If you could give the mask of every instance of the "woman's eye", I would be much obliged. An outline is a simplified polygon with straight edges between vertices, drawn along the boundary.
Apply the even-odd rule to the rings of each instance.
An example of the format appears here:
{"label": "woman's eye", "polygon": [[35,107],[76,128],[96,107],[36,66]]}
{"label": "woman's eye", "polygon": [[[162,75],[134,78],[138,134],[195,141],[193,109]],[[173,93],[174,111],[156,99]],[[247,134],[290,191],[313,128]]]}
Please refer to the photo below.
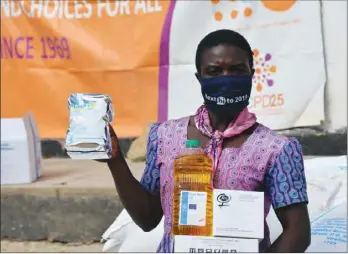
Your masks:
{"label": "woman's eye", "polygon": [[212,68],[214,69],[210,69],[208,73],[211,75],[216,75],[220,73],[221,73],[221,69],[217,68]]}
{"label": "woman's eye", "polygon": [[231,69],[230,71],[237,74],[246,74],[247,72],[248,71],[243,68],[234,68],[236,69]]}

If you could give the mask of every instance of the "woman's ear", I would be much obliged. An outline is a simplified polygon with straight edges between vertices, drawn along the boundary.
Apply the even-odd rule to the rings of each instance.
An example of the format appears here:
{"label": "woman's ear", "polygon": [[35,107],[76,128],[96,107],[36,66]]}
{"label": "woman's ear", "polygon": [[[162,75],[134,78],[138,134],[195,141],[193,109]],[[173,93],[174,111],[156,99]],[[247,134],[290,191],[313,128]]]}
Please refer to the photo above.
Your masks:
{"label": "woman's ear", "polygon": [[195,74],[195,75],[199,83],[200,83],[201,79],[200,75],[197,71]]}
{"label": "woman's ear", "polygon": [[253,76],[255,72],[255,69],[251,69],[251,75]]}

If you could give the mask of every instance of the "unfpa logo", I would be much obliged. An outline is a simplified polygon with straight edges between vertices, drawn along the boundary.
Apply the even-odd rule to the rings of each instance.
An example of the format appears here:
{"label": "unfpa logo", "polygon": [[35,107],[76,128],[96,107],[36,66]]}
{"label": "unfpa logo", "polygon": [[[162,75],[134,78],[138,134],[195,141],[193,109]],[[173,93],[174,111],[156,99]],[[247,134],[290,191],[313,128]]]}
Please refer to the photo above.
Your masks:
{"label": "unfpa logo", "polygon": [[[230,15],[229,15],[232,20],[235,19],[242,17],[247,18],[252,17],[253,13],[253,10],[250,4],[247,6],[236,5],[237,2],[241,2],[246,4],[247,3],[254,2],[256,1],[244,0],[228,0],[233,3],[234,3],[233,7],[231,8]],[[296,2],[296,0],[261,0],[257,2],[259,2],[267,9],[274,12],[284,12],[292,8]],[[216,21],[220,21],[224,19],[224,14],[220,11],[216,11],[214,14],[214,18]],[[226,0],[211,0],[212,4],[216,6],[221,2]]]}
{"label": "unfpa logo", "polygon": [[255,49],[253,50],[254,56],[254,65],[255,73],[253,77],[253,83],[256,87],[257,92],[261,92],[265,86],[271,87],[274,86],[275,81],[274,83],[273,76],[277,70],[276,65],[272,65],[271,63],[272,55],[268,53],[264,54],[260,54],[259,50]]}

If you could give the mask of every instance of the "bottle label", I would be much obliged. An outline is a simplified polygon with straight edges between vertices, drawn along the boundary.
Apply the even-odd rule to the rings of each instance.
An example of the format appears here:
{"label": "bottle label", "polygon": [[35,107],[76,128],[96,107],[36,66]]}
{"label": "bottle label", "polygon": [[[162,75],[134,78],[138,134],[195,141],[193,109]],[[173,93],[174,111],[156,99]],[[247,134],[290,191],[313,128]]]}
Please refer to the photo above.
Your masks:
{"label": "bottle label", "polygon": [[179,225],[204,226],[206,225],[206,218],[207,196],[207,192],[184,191],[181,191],[180,198]]}

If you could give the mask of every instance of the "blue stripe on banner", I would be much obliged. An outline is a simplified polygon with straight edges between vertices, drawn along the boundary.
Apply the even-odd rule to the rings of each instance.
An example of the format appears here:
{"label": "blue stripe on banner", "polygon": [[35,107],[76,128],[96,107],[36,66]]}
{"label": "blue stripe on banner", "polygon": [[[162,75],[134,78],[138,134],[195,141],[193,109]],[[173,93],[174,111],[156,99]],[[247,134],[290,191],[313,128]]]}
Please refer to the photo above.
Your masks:
{"label": "blue stripe on banner", "polygon": [[183,225],[187,225],[188,209],[188,194],[190,194],[186,191],[182,191],[181,194],[180,211],[180,224]]}

